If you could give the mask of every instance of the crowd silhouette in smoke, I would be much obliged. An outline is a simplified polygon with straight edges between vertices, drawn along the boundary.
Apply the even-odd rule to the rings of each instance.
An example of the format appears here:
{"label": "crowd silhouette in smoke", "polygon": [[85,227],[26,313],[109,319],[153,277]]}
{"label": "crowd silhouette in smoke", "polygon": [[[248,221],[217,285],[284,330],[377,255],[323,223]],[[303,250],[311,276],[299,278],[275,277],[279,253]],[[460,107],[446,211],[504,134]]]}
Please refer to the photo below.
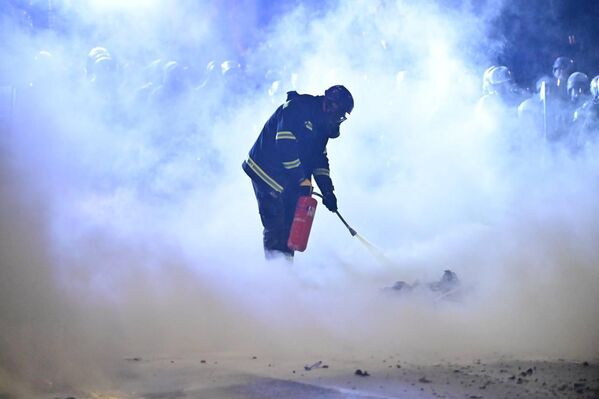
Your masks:
{"label": "crowd silhouette in smoke", "polygon": [[[142,2],[10,0],[0,4],[0,143],[2,192],[0,294],[0,381],[66,380],[79,385],[103,359],[232,347],[326,351],[346,347],[421,354],[506,353],[558,356],[596,356],[597,196],[597,44],[593,40],[597,18],[584,6],[560,23],[560,9],[577,8],[573,1],[394,1],[319,2],[221,1],[205,2],[150,0]],[[352,239],[335,217],[319,210],[309,248],[292,269],[262,264],[259,221],[250,185],[240,166],[264,122],[289,90],[318,95],[333,84],[347,84],[357,103],[340,139],[328,147],[340,208],[349,222],[393,261],[383,266]],[[448,309],[382,297],[379,289],[398,281],[431,281],[449,267],[465,285],[477,286],[472,300]],[[526,22],[536,18],[560,25],[552,29]]]}

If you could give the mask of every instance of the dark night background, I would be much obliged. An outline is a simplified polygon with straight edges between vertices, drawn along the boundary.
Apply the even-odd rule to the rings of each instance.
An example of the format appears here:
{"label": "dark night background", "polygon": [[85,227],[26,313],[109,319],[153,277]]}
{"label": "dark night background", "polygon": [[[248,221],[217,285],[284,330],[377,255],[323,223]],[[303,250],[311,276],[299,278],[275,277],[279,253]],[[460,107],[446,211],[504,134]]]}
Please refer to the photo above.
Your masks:
{"label": "dark night background", "polygon": [[[516,80],[521,86],[528,87],[533,86],[536,79],[545,74],[551,74],[553,60],[559,56],[568,56],[575,60],[577,70],[584,72],[591,78],[599,73],[599,0],[510,0],[503,2],[502,9],[496,18],[491,21],[490,37],[505,44],[497,54],[488,54],[489,59],[494,59],[496,63],[510,67]],[[287,11],[300,4],[318,11],[322,11],[330,6],[311,0],[306,1],[292,0],[273,2],[265,0],[245,1],[225,0],[219,3],[219,18],[226,24],[231,26],[230,38],[239,52],[257,40],[271,21]],[[69,31],[63,17],[56,16],[56,1],[9,0],[4,6],[5,11],[9,8],[26,10],[30,16],[34,30],[52,29],[58,31]],[[463,0],[440,1],[442,7],[455,8],[469,6],[480,12],[496,7],[497,1],[487,0],[473,3]],[[256,32],[249,33],[234,25],[244,14],[244,9],[250,5],[256,12]]]}
{"label": "dark night background", "polygon": [[497,61],[510,67],[517,81],[522,85],[532,85],[535,79],[544,74],[551,74],[553,60],[560,56],[568,56],[575,60],[577,70],[587,73],[591,78],[599,73],[599,1],[593,0],[513,0],[505,2],[506,6],[492,29],[497,38],[505,37],[505,47],[502,54],[497,54]]}

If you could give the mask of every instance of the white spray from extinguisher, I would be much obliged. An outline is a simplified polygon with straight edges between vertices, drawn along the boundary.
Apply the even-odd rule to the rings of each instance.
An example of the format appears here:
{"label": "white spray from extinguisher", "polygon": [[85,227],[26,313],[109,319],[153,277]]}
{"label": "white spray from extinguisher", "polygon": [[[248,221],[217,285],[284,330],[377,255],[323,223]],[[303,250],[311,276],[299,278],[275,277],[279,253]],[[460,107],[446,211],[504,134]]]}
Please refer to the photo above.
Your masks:
{"label": "white spray from extinguisher", "polygon": [[[388,258],[377,248],[371,243],[356,232],[356,230],[351,227],[345,220],[338,211],[333,212],[336,214],[345,226],[349,231],[352,236],[357,238],[369,251],[373,256],[379,260],[382,264],[387,265],[392,265],[392,261]],[[323,197],[320,193],[312,193],[322,199]]]}

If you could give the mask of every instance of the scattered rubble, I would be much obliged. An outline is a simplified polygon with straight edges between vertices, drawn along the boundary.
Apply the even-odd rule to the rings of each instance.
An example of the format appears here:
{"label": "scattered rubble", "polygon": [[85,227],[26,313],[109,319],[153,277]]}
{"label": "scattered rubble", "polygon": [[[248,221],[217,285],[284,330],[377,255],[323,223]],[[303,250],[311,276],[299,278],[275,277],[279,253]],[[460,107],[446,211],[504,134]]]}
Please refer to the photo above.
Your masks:
{"label": "scattered rubble", "polygon": [[309,371],[313,369],[321,367],[322,363],[322,361],[318,361],[314,363],[313,364],[304,366],[304,369],[307,371]]}
{"label": "scattered rubble", "polygon": [[385,289],[405,294],[415,291],[427,290],[440,295],[438,298],[443,299],[450,296],[455,296],[462,286],[455,272],[448,269],[446,269],[439,281],[422,284],[416,280],[412,285],[404,281],[397,281],[390,287]]}
{"label": "scattered rubble", "polygon": [[371,375],[366,370],[362,371],[361,369],[357,369],[354,374],[359,376],[366,377]]}

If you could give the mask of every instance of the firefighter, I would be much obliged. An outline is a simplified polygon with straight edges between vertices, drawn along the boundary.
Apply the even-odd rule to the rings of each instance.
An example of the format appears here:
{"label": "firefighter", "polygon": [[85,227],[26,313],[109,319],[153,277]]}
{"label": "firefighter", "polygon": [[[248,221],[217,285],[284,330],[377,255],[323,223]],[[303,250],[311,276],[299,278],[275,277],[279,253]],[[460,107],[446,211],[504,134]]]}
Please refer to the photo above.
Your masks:
{"label": "firefighter", "polygon": [[329,139],[337,138],[340,134],[340,125],[352,111],[354,104],[352,95],[344,86],[336,85],[327,89],[322,97],[299,93],[292,91],[288,92],[286,102],[279,107],[265,124],[242,167],[251,179],[253,186],[263,227],[263,242],[266,259],[272,259],[282,255],[291,260],[294,252],[288,248],[287,243],[297,201],[301,195],[309,195],[312,191],[311,177],[313,176],[323,196],[323,204],[332,212],[337,212],[337,200],[330,174],[326,146]]}

